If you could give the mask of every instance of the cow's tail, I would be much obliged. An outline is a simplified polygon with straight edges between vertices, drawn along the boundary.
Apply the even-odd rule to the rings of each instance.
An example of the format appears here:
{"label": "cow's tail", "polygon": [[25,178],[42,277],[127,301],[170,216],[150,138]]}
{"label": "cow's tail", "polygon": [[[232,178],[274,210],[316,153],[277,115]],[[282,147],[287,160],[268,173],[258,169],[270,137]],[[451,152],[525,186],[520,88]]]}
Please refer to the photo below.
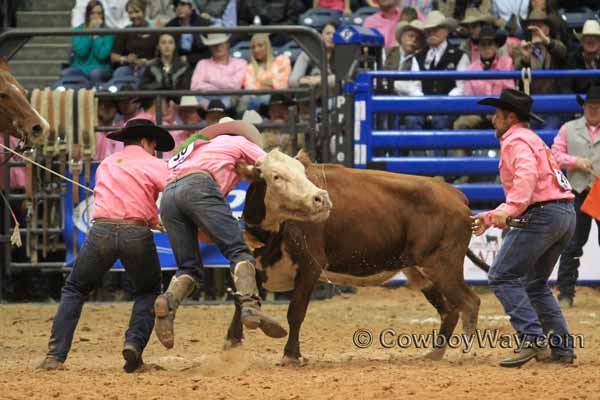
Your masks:
{"label": "cow's tail", "polygon": [[482,259],[475,254],[471,249],[467,249],[467,257],[477,266],[487,273],[488,271],[489,273],[490,266]]}

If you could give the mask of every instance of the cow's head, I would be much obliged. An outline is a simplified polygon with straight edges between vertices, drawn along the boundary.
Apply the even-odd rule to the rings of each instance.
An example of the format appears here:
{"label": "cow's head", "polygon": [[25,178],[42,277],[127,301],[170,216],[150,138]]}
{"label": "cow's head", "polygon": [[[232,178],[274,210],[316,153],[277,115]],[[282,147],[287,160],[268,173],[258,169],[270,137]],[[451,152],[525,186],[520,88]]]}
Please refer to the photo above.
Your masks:
{"label": "cow's head", "polygon": [[276,149],[257,160],[256,164],[252,166],[243,163],[237,164],[237,171],[243,178],[251,183],[246,195],[246,200],[243,215],[244,222],[251,225],[257,225],[264,229],[275,231],[279,229],[279,225],[284,221],[291,220],[313,222],[322,222],[328,218],[332,205],[328,192],[314,185],[306,176],[306,170],[310,165],[310,160],[305,156],[301,154],[296,158],[290,157]]}

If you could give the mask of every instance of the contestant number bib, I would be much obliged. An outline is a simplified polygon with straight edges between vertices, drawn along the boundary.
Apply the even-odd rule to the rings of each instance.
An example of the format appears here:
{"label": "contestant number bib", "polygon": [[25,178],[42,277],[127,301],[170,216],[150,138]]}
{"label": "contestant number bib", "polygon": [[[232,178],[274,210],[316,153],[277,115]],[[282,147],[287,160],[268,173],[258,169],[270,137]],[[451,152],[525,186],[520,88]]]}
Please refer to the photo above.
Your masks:
{"label": "contestant number bib", "polygon": [[193,151],[194,147],[194,143],[192,142],[178,153],[172,157],[168,160],[168,168],[171,169],[175,168],[177,166],[187,159],[189,156]]}

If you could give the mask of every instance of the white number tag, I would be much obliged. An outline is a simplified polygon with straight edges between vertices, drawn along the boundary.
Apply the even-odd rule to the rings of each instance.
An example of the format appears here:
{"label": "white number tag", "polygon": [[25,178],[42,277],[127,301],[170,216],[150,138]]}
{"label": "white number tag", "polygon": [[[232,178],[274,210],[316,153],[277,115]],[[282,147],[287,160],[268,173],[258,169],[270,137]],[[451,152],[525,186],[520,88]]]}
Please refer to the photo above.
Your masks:
{"label": "white number tag", "polygon": [[560,169],[554,169],[554,172],[557,179],[559,185],[566,191],[571,191],[572,187],[566,176],[564,174]]}
{"label": "white number tag", "polygon": [[193,152],[194,146],[194,142],[192,142],[178,153],[168,160],[168,166],[169,170],[174,168],[180,164]]}

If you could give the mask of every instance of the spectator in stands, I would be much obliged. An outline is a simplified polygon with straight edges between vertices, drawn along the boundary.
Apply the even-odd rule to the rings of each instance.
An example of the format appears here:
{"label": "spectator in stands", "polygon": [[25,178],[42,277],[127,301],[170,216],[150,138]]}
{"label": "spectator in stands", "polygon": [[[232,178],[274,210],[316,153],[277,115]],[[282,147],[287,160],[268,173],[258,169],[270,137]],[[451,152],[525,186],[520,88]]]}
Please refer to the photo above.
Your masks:
{"label": "spectator in stands", "polygon": [[[251,43],[251,54],[250,61],[247,66],[243,86],[246,89],[252,90],[269,89],[279,90],[288,88],[288,82],[291,71],[291,65],[290,58],[284,54],[274,57],[269,35],[260,33],[252,36]],[[261,96],[246,96],[249,109],[258,109],[261,104],[265,104],[269,99],[269,95]]]}
{"label": "spectator in stands", "polygon": [[[586,198],[595,179],[592,170],[600,171],[600,143],[597,139],[600,132],[600,86],[592,86],[588,91],[585,99],[578,95],[576,100],[583,108],[583,116],[562,125],[552,145],[552,151],[560,166],[568,170],[568,179],[572,186],[575,196],[576,224],[575,233],[569,244],[560,257],[557,282],[559,290],[558,299],[561,307],[573,307],[575,292],[575,287],[578,277],[578,270],[584,246],[588,240],[593,218],[581,211],[581,207]],[[600,220],[595,220],[597,226],[600,230]],[[600,234],[598,238],[600,245]]]}
{"label": "spectator in stands", "polygon": [[[126,11],[126,5],[129,0],[100,0],[103,6],[104,12],[104,20],[107,28],[119,29],[124,28],[131,23],[128,15]],[[71,17],[71,26],[76,27],[84,23],[85,23],[85,11],[89,0],[76,0],[76,4],[72,10]]]}
{"label": "spectator in stands", "polygon": [[465,17],[460,23],[462,30],[466,33],[467,39],[463,41],[460,47],[463,52],[468,56],[471,62],[479,60],[478,47],[478,43],[481,30],[484,25],[489,25],[493,26],[495,22],[495,18],[490,14],[481,13],[478,8],[468,8],[465,13]]}
{"label": "spectator in stands", "polygon": [[[116,101],[119,114],[115,123],[116,126],[124,126],[127,121],[136,117],[136,116],[140,111],[140,101],[138,97],[119,96]],[[129,85],[122,85],[118,90],[119,92],[132,91],[135,89]]]}
{"label": "spectator in stands", "polygon": [[[553,24],[545,12],[535,9],[531,13],[525,24],[527,31],[531,33],[531,41],[524,41],[520,48],[513,49],[513,56],[515,69],[520,70],[525,67],[529,67],[534,70],[544,70],[563,69],[566,65],[566,47],[559,39],[553,38]],[[559,81],[549,79],[545,80],[532,80],[530,94],[547,94],[560,93],[560,85]],[[560,117],[556,115],[546,115],[544,124],[540,126],[537,121],[531,125],[535,128],[557,129],[560,125]]]}
{"label": "spectator in stands", "polygon": [[213,125],[217,123],[222,118],[228,116],[226,107],[220,99],[214,99],[210,101],[206,110],[206,118],[207,126]]}
{"label": "spectator in stands", "polygon": [[[309,57],[304,51],[299,56],[294,65],[289,78],[289,86],[295,88],[303,86],[314,87],[319,87],[321,83],[321,73],[320,69]],[[322,28],[321,35],[325,45],[328,65],[328,81],[329,87],[333,87],[335,83],[335,77],[331,68],[333,49],[334,51],[333,35],[337,27],[331,23],[328,23]]]}
{"label": "spectator in stands", "polygon": [[545,12],[550,20],[551,20],[555,30],[555,34],[561,41],[564,44],[569,48],[576,44],[576,40],[566,21],[558,13],[559,8],[557,0],[531,0],[528,9],[528,15],[535,9]]}
{"label": "spectator in stands", "polygon": [[[110,35],[81,35],[72,37],[73,61],[70,67],[62,71],[63,77],[75,74],[84,75],[92,84],[97,85],[110,79],[112,74],[110,62],[110,56],[114,40],[114,36]],[[104,10],[101,2],[97,0],[90,0],[85,11],[85,22],[75,28],[76,30],[99,29],[105,27],[104,20]]]}
{"label": "spectator in stands", "polygon": [[325,8],[340,11],[346,14],[351,14],[352,12],[350,4],[350,0],[313,0],[313,8]]}
{"label": "spectator in stands", "polygon": [[[116,126],[117,106],[113,98],[104,98],[100,97],[98,100],[97,117],[98,115],[98,126],[111,127]],[[123,143],[111,140],[106,137],[110,132],[102,132],[98,131],[96,134],[96,154],[94,159],[100,161],[104,160],[105,158],[114,153],[123,149]]]}
{"label": "spectator in stands", "polygon": [[175,12],[173,8],[173,0],[148,0],[147,5],[146,11],[146,15],[148,19],[151,23],[152,27],[158,28],[166,26],[167,23],[175,17]]}
{"label": "spectator in stands", "polygon": [[[222,33],[212,33],[205,36],[201,35],[204,45],[209,47],[212,57],[208,59],[200,60],[196,66],[192,77],[191,88],[193,90],[215,91],[222,90],[240,90],[242,86],[246,70],[247,62],[244,60],[231,57],[229,53],[229,41],[230,35]],[[230,96],[224,96],[220,98],[227,107],[231,107],[232,100]],[[199,101],[205,109],[208,104],[208,98],[200,97]]]}
{"label": "spectator in stands", "polygon": [[[179,53],[185,58],[193,70],[199,60],[210,56],[208,49],[202,43],[200,36],[189,33],[178,35],[176,41]],[[206,26],[211,26],[211,21],[199,15],[194,8],[193,0],[174,0],[175,7],[176,18],[172,19],[167,25],[169,27]]]}
{"label": "spectator in stands", "polygon": [[[294,148],[291,134],[286,129],[276,128],[268,128],[262,131],[262,146],[264,150],[268,152],[274,148],[278,148],[283,152],[293,157],[298,152]],[[272,95],[268,105],[268,110],[269,122],[285,124],[289,124],[289,107],[294,106],[294,102],[286,95],[277,93]],[[303,147],[302,143],[298,143],[298,147]],[[297,139],[300,142],[300,138]]]}
{"label": "spectator in stands", "polygon": [[[600,69],[600,23],[595,20],[589,20],[584,23],[582,33],[578,37],[580,44],[576,49],[569,54],[567,65],[567,69]],[[592,79],[577,78],[571,80],[569,87],[572,92],[577,93],[585,93],[591,87],[593,83],[600,85],[600,78]]]}
{"label": "spectator in stands", "polygon": [[401,17],[401,13],[398,0],[376,0],[379,8],[378,12],[365,18],[363,25],[365,27],[377,29],[385,38],[384,47],[387,48],[394,47],[396,44],[395,31]]}
{"label": "spectator in stands", "polygon": [[[400,45],[390,49],[386,58],[384,69],[400,71],[411,71],[416,72],[420,70],[415,55],[422,50],[424,42],[424,34],[423,23],[416,19],[410,22],[403,21],[399,23],[396,32],[397,41]],[[402,81],[394,81],[394,87],[397,94],[409,96],[423,96],[422,86],[420,81]]]}
{"label": "spectator in stands", "polygon": [[221,25],[225,27],[233,27],[237,26],[237,0],[195,0],[198,9],[201,13],[200,15],[206,19],[209,19],[213,25]]}
{"label": "spectator in stands", "polygon": [[[178,114],[179,118],[183,124],[188,125],[198,125],[202,123],[203,115],[204,113],[202,108],[196,97],[197,96],[183,96],[179,105],[178,110]],[[194,131],[189,131],[191,135]]]}
{"label": "spectator in stands", "polygon": [[528,12],[528,7],[529,1],[527,0],[520,1],[510,0],[493,0],[492,5],[492,15],[501,21],[499,21],[499,25],[504,25],[512,21],[510,20],[516,21],[527,18]]}
{"label": "spectator in stands", "polygon": [[140,85],[140,89],[151,90],[186,90],[190,87],[191,77],[191,71],[187,62],[183,61],[177,53],[174,36],[167,33],[160,36],[157,52],[157,57],[145,68]]}
{"label": "spectator in stands", "polygon": [[[120,65],[115,71],[114,76],[131,75],[136,73],[141,75],[144,69],[154,57],[158,40],[157,34],[149,34],[123,35],[118,35],[114,44],[111,56],[111,61]],[[132,23],[127,28],[139,28],[150,27],[150,23],[146,19],[145,12],[146,8],[146,4],[145,0],[128,0],[126,8],[127,12]]]}
{"label": "spectator in stands", "polygon": [[[450,44],[447,39],[450,31],[456,28],[455,21],[446,17],[439,11],[433,11],[427,16],[424,27],[427,46],[423,51],[416,56],[420,71],[432,71],[455,70],[462,71],[466,70],[469,65],[469,61],[467,55],[462,52],[458,45]],[[461,81],[429,79],[421,81],[424,95],[440,95],[459,96],[463,94],[465,84]],[[431,129],[447,129],[450,125],[450,120],[448,115],[436,115],[426,118],[431,121]],[[424,123],[423,119],[412,121],[416,124],[408,128],[410,129],[423,129]]]}
{"label": "spectator in stands", "polygon": [[[238,11],[239,25],[295,25],[298,23],[299,11],[299,6],[296,0],[245,0],[238,3]],[[271,35],[271,41],[274,46],[281,46],[290,41],[292,39],[286,34],[278,34]]]}
{"label": "spectator in stands", "polygon": [[[499,55],[499,49],[505,44],[506,36],[498,31],[490,25],[486,25],[481,30],[479,38],[479,58],[471,63],[467,69],[469,71],[513,71],[513,61],[508,55]],[[464,94],[468,96],[499,96],[503,89],[514,89],[515,85],[513,80],[466,80],[464,86]],[[461,115],[454,123],[454,129],[464,129],[491,128],[491,118],[484,115]]]}

